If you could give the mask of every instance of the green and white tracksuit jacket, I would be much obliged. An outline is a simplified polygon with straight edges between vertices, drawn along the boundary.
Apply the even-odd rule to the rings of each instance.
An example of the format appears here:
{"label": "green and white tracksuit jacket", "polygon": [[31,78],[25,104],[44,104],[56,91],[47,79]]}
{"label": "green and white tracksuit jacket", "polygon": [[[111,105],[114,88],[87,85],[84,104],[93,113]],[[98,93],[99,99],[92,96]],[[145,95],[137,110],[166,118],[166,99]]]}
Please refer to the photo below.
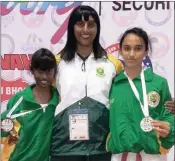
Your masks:
{"label": "green and white tracksuit jacket", "polygon": [[[103,154],[107,153],[105,146],[106,139],[109,132],[109,112],[108,108],[109,102],[109,92],[111,87],[112,81],[116,74],[122,70],[123,66],[122,62],[111,55],[108,55],[102,58],[95,60],[93,53],[89,56],[85,62],[75,53],[75,58],[69,62],[65,62],[64,60],[60,60],[58,55],[57,60],[59,61],[58,68],[58,73],[56,79],[56,85],[60,95],[61,99],[59,104],[56,109],[54,122],[53,129],[51,149],[51,156],[59,156],[82,155],[86,155]],[[88,126],[89,140],[80,140],[76,141],[70,140],[70,127],[69,118],[71,110],[76,109],[86,109],[88,112]]]}
{"label": "green and white tracksuit jacket", "polygon": [[[126,152],[138,153],[143,152],[147,154],[155,154],[150,157],[146,159],[142,158],[144,160],[156,160],[156,156],[160,159],[157,154],[166,154],[170,148],[174,145],[174,115],[167,110],[164,105],[166,101],[171,100],[171,97],[166,79],[154,73],[150,67],[144,71],[147,92],[150,118],[157,120],[168,122],[170,125],[170,133],[166,138],[158,137],[155,131],[147,132],[142,131],[140,126],[140,122],[144,117],[141,107],[131,88],[127,78],[123,71],[115,78],[110,92],[110,132],[109,136],[107,140],[107,150],[114,154],[118,154],[114,160],[121,161],[121,153]],[[134,83],[137,89],[140,96],[141,101],[143,102],[143,98],[141,81],[140,75],[133,79],[133,84]],[[133,160],[135,161],[135,156],[129,156],[134,158]],[[132,161],[132,158],[127,158],[129,159]],[[145,157],[147,156],[142,153]]]}
{"label": "green and white tracksuit jacket", "polygon": [[14,128],[17,132],[19,136],[19,139],[16,144],[9,145],[8,142],[8,133],[4,132],[1,132],[1,139],[3,147],[2,152],[2,161],[48,161],[49,157],[49,153],[51,138],[52,128],[54,117],[55,109],[58,103],[58,93],[56,89],[52,87],[51,86],[53,95],[52,98],[48,104],[45,108],[41,108],[41,105],[36,102],[32,91],[32,86],[27,86],[23,91],[19,92],[12,97],[9,101],[7,106],[7,110],[1,115],[1,119],[5,118],[11,109],[21,97],[22,96],[23,96],[23,100],[22,101],[12,114],[13,115],[22,113],[33,110],[36,110],[23,116],[20,116],[14,119]]}

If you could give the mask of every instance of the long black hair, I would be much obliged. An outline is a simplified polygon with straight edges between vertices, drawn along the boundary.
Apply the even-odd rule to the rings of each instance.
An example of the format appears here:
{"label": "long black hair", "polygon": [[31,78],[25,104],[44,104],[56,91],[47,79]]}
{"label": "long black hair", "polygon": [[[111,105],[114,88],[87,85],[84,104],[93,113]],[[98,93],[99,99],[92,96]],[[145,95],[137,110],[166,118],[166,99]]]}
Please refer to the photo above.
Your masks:
{"label": "long black hair", "polygon": [[75,57],[76,47],[77,40],[76,40],[74,32],[74,26],[77,22],[82,20],[82,18],[83,16],[86,21],[89,19],[89,16],[92,16],[97,26],[97,33],[93,43],[93,50],[95,59],[101,58],[102,57],[106,55],[106,51],[104,49],[101,45],[99,41],[100,37],[100,21],[99,17],[97,13],[92,7],[84,5],[81,5],[79,6],[73,10],[70,16],[68,24],[67,39],[66,45],[60,53],[61,53],[61,58],[65,60],[66,61],[70,61]]}

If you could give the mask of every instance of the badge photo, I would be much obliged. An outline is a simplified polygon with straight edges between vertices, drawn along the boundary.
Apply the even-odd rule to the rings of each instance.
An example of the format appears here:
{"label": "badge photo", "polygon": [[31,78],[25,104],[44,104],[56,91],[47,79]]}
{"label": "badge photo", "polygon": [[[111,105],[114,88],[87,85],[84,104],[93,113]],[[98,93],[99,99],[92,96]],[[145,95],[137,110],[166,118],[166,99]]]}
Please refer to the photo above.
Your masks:
{"label": "badge photo", "polygon": [[148,93],[147,98],[148,96],[148,105],[151,107],[155,107],[159,104],[160,100],[160,96],[159,93],[158,93],[155,91],[150,91],[152,92]]}
{"label": "badge photo", "polygon": [[74,110],[70,110],[69,117],[69,136],[71,141],[80,140],[89,140],[89,127],[88,114],[88,110],[86,109],[72,109]]}

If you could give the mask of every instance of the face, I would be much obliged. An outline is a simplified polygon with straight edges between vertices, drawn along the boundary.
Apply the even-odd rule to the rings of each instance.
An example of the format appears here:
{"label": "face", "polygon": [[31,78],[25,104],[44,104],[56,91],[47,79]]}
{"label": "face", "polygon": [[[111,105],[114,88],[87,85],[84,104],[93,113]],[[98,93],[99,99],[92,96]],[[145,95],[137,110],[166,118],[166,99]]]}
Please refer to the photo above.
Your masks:
{"label": "face", "polygon": [[34,69],[32,73],[35,79],[36,83],[36,85],[42,87],[42,88],[46,88],[50,87],[50,86],[52,83],[54,79],[55,75],[55,71],[54,69],[42,70],[38,69]]}
{"label": "face", "polygon": [[140,67],[142,64],[143,58],[147,55],[145,43],[144,43],[143,39],[134,34],[129,34],[127,35],[126,35],[123,41],[120,51],[119,51],[123,58],[125,62],[125,65],[128,67],[138,67],[136,66]]}
{"label": "face", "polygon": [[89,20],[87,21],[86,21],[82,19],[81,21],[77,21],[77,22],[74,26],[74,32],[76,39],[78,43],[79,44],[85,46],[87,46],[92,45],[97,33],[97,26],[93,18],[91,17],[93,16],[89,16]]}

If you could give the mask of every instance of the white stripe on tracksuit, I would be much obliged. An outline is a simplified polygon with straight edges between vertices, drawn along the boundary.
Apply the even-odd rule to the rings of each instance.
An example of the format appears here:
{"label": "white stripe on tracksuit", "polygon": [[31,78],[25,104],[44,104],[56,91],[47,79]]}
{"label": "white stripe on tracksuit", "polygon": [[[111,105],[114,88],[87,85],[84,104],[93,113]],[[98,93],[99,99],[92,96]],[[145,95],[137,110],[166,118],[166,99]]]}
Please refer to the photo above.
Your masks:
{"label": "white stripe on tracksuit", "polygon": [[[56,85],[59,93],[61,97],[61,101],[58,105],[55,112],[55,115],[59,114],[59,113],[72,104],[83,98],[87,95],[87,96],[96,100],[102,103],[108,107],[109,103],[109,91],[111,87],[112,81],[112,80],[116,74],[116,70],[113,64],[106,58],[102,58],[95,60],[93,54],[90,55],[85,62],[84,66],[86,70],[82,70],[82,66],[83,60],[76,54],[75,53],[75,58],[69,62],[65,62],[62,58],[58,65],[58,73],[56,77]],[[104,74],[102,76],[98,76],[97,69],[98,69],[101,68],[104,70]]]}

